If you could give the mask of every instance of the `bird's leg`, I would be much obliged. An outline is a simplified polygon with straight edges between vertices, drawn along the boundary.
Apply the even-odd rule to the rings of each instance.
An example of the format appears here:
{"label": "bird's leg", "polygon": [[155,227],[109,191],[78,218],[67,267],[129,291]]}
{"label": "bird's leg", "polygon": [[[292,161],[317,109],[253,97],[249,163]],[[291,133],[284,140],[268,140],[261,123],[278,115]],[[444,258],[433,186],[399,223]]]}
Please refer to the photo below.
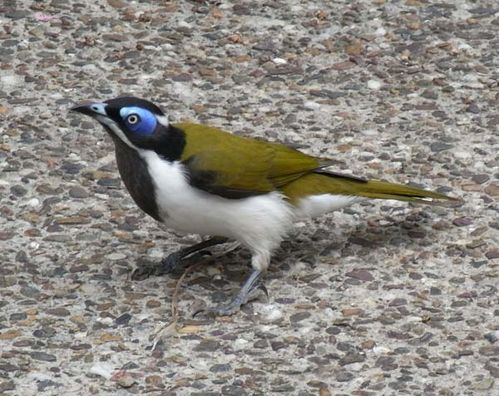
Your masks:
{"label": "bird's leg", "polygon": [[222,237],[212,237],[199,243],[179,250],[170,254],[161,260],[159,264],[146,265],[136,269],[132,274],[131,278],[134,280],[142,280],[152,276],[158,276],[170,273],[183,265],[183,260],[191,255],[212,246],[228,242],[228,238]]}
{"label": "bird's leg", "polygon": [[193,317],[202,312],[214,314],[216,316],[229,316],[239,311],[241,306],[245,304],[254,297],[254,293],[259,289],[262,289],[267,295],[267,291],[261,282],[263,272],[259,270],[253,270],[246,280],[245,282],[238,292],[228,305],[221,305],[214,307],[201,309],[193,313]]}

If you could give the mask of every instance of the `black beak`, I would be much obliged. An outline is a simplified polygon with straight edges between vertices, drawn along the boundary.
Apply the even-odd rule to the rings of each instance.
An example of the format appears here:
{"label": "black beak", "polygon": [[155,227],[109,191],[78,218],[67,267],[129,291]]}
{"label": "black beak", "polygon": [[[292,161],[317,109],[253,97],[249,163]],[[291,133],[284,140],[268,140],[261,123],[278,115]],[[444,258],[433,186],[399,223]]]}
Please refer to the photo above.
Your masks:
{"label": "black beak", "polygon": [[93,102],[86,101],[84,102],[82,102],[75,105],[68,110],[72,111],[77,112],[87,115],[91,115],[94,113],[93,112],[90,107],[92,103]]}

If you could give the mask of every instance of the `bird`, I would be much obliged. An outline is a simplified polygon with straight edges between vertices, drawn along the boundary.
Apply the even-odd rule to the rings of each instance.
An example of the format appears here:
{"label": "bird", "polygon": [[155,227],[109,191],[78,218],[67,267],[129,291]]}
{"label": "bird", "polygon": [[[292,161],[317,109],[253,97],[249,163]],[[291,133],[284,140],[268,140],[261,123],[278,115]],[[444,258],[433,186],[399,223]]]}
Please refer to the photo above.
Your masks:
{"label": "bird", "polygon": [[264,275],[269,266],[272,255],[297,221],[315,217],[365,200],[382,199],[428,203],[448,202],[458,200],[442,193],[406,185],[377,180],[371,180],[330,170],[334,163],[332,159],[315,157],[280,143],[236,135],[218,128],[189,122],[171,123],[167,115],[155,104],[147,100],[131,96],[121,96],[103,101],[85,101],[77,104],[69,110],[91,117],[103,126],[114,142],[117,166],[123,182],[138,207],[154,219],[171,229],[185,233],[199,234],[208,238],[199,243],[174,252],[155,265],[136,270],[135,279],[168,273],[179,267],[186,258],[209,247],[229,241],[237,241],[251,252],[251,272],[230,301],[223,304],[204,308],[204,312],[219,316],[234,315],[264,286]]}

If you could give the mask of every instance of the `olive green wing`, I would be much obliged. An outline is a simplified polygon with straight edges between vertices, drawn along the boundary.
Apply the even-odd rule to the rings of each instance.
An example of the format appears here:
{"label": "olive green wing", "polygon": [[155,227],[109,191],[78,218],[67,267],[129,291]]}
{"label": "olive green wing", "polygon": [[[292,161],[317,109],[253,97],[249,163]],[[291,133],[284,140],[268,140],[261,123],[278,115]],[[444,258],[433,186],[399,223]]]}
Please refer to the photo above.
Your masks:
{"label": "olive green wing", "polygon": [[329,165],[326,161],[310,156],[283,145],[234,135],[219,129],[191,123],[181,123],[173,125],[184,132],[186,141],[181,160],[188,172],[191,185],[202,190],[227,198],[240,198],[267,193],[276,190],[308,173]]}

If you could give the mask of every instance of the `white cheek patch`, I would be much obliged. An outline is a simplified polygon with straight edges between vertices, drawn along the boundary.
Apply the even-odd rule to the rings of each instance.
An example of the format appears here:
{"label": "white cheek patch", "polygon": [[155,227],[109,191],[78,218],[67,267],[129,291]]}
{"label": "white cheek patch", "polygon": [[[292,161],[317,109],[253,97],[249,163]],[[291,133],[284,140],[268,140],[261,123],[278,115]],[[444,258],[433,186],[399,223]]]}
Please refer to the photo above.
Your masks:
{"label": "white cheek patch", "polygon": [[124,133],[115,122],[108,118],[104,116],[96,116],[95,118],[101,123],[105,125],[111,129],[114,134],[118,137],[126,144],[130,147],[134,149],[137,149],[137,147],[133,145]]}

